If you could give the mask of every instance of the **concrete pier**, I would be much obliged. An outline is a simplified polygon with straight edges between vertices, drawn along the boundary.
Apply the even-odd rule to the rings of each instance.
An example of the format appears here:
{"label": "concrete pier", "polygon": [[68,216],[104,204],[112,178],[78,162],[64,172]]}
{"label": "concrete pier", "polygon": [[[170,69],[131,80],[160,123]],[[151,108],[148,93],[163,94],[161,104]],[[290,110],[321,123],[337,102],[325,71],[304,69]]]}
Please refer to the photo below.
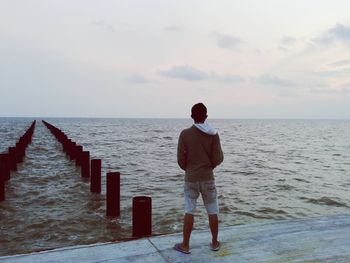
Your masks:
{"label": "concrete pier", "polygon": [[189,256],[173,250],[173,245],[181,240],[181,234],[176,234],[153,237],[119,243],[113,242],[63,248],[23,255],[0,257],[0,262],[8,263],[17,262],[29,263],[48,262],[76,263],[115,262],[198,262],[202,263],[209,262],[279,262],[350,262],[350,215],[339,215],[299,220],[284,220],[265,223],[235,226],[222,228],[219,235],[222,245],[220,251],[214,252],[209,250],[210,235],[209,231],[194,231],[191,241],[191,248],[192,252]]}

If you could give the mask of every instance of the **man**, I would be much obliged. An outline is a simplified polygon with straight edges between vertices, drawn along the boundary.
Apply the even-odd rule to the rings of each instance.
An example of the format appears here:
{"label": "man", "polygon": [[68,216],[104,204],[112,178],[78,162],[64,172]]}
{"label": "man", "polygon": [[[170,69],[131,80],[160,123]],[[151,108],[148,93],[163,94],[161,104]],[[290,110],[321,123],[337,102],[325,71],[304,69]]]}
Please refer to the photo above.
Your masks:
{"label": "man", "polygon": [[193,106],[191,110],[191,115],[195,124],[191,127],[182,131],[179,138],[177,156],[178,164],[185,172],[184,194],[185,198],[185,210],[183,230],[183,242],[175,245],[174,249],[186,254],[190,254],[190,236],[192,231],[197,198],[201,195],[208,214],[209,224],[212,236],[212,242],[210,245],[211,250],[216,251],[220,250],[220,243],[218,240],[218,210],[217,193],[214,180],[213,169],[223,161],[223,155],[218,134],[212,127],[205,123],[207,116],[207,109],[203,103],[198,103]]}

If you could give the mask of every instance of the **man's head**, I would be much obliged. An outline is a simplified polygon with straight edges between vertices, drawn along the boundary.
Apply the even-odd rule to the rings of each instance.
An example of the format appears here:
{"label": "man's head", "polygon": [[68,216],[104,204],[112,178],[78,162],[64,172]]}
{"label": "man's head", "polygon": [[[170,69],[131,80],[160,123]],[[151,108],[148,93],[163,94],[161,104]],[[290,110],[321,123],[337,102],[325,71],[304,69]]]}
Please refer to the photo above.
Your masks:
{"label": "man's head", "polygon": [[198,103],[194,105],[191,110],[191,116],[197,124],[198,123],[204,123],[207,117],[207,110],[206,106],[202,103]]}

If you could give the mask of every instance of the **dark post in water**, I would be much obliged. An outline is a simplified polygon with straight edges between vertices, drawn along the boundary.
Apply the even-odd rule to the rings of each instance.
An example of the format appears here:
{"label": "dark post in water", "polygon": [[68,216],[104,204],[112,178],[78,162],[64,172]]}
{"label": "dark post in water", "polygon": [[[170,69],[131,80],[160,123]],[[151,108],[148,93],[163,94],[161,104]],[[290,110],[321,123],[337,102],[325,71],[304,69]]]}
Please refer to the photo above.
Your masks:
{"label": "dark post in water", "polygon": [[90,176],[90,155],[89,151],[83,151],[81,154],[81,176],[85,178],[89,178]]}
{"label": "dark post in water", "polygon": [[91,162],[91,176],[90,191],[94,193],[101,193],[101,159],[92,159]]}
{"label": "dark post in water", "polygon": [[[4,177],[2,173],[0,173],[0,202],[4,201],[5,199],[5,182]],[[0,164],[1,165],[1,162]],[[1,170],[1,167],[0,168]]]}
{"label": "dark post in water", "polygon": [[83,150],[83,146],[79,145],[76,145],[75,150],[75,154],[76,160],[75,158],[76,162],[76,166],[81,166],[81,157]]}
{"label": "dark post in water", "polygon": [[16,153],[16,148],[14,147],[9,147],[8,150],[8,165],[10,170],[13,171],[17,171]]}
{"label": "dark post in water", "polygon": [[5,200],[5,181],[9,180],[10,178],[10,171],[7,162],[8,156],[6,153],[2,153],[1,155],[0,153],[0,202]]}
{"label": "dark post in water", "polygon": [[152,233],[152,201],[151,197],[143,196],[138,196],[133,198],[132,217],[133,233],[133,237],[137,237],[150,236]]}
{"label": "dark post in water", "polygon": [[107,174],[107,190],[106,188],[107,202],[106,206],[107,208],[106,215],[110,217],[119,217],[120,215],[120,173],[118,172],[110,172],[108,173]]}
{"label": "dark post in water", "polygon": [[10,169],[8,163],[8,154],[4,153],[0,154],[0,177],[1,175],[4,181],[8,181],[10,178]]}

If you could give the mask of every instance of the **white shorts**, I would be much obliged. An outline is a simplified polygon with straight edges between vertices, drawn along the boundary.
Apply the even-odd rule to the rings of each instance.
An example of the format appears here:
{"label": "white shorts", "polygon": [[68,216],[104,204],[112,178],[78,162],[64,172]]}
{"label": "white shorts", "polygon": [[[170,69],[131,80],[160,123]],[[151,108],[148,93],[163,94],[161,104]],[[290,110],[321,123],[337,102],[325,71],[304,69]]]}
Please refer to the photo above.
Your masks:
{"label": "white shorts", "polygon": [[218,214],[218,210],[217,192],[214,180],[207,180],[209,181],[191,182],[185,182],[184,186],[185,206],[185,213],[190,214],[195,214],[196,204],[197,200],[200,193],[202,196],[203,202],[208,214]]}

